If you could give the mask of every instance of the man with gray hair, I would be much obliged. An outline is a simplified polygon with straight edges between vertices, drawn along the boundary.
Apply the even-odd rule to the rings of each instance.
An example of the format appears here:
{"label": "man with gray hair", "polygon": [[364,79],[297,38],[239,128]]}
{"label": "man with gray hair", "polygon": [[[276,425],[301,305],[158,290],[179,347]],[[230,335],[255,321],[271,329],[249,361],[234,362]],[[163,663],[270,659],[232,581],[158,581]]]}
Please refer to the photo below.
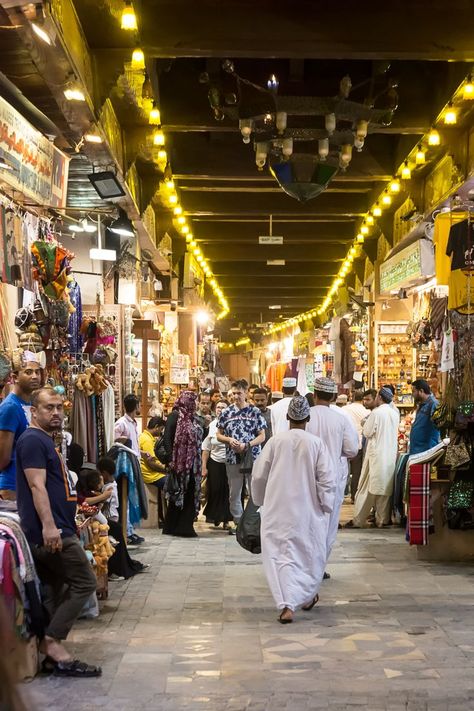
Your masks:
{"label": "man with gray hair", "polygon": [[367,448],[355,501],[354,519],[345,526],[350,527],[367,527],[367,519],[371,510],[375,507],[375,518],[376,526],[380,528],[390,523],[391,517],[391,501],[398,448],[398,431],[400,416],[397,408],[392,406],[393,393],[389,387],[382,387],[376,398],[376,406],[367,419],[363,427],[363,434],[367,442]]}
{"label": "man with gray hair", "polygon": [[287,414],[289,430],[273,435],[254,464],[251,487],[253,503],[261,507],[261,536],[262,560],[266,577],[277,607],[280,611],[279,621],[283,624],[292,623],[294,611],[300,608],[309,612],[316,603],[326,563],[328,515],[332,511],[337,478],[325,445],[321,439],[305,431],[310,418],[310,407],[305,397],[295,396],[289,402]]}

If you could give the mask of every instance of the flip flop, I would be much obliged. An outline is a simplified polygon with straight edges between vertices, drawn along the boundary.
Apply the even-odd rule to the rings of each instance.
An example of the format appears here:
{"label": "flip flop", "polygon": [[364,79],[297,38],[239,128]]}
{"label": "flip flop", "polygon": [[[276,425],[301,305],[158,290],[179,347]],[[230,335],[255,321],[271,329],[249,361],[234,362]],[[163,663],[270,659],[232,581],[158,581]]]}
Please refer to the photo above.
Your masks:
{"label": "flip flop", "polygon": [[285,607],[282,611],[279,617],[278,616],[278,621],[282,624],[289,624],[293,622],[293,618],[283,618],[282,616],[285,612],[289,610],[290,609]]}
{"label": "flip flop", "polygon": [[307,611],[308,611],[312,610],[314,606],[318,603],[319,599],[319,595],[317,594],[314,598],[312,602],[308,605],[302,607],[302,610]]}
{"label": "flip flop", "polygon": [[94,677],[98,677],[102,675],[102,671],[100,667],[88,664],[79,660],[63,661],[58,662],[47,656],[42,663],[42,669],[44,673],[51,673],[55,676],[70,677],[82,677],[87,678]]}

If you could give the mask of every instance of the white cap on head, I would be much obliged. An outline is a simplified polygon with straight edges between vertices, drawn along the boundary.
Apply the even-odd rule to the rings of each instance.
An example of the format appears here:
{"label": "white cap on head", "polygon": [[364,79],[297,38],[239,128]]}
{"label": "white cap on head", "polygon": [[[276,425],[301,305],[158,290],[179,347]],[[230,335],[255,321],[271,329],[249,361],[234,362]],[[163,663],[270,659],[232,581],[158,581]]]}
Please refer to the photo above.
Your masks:
{"label": "white cap on head", "polygon": [[282,384],[284,388],[293,388],[297,386],[297,379],[292,377],[285,377]]}

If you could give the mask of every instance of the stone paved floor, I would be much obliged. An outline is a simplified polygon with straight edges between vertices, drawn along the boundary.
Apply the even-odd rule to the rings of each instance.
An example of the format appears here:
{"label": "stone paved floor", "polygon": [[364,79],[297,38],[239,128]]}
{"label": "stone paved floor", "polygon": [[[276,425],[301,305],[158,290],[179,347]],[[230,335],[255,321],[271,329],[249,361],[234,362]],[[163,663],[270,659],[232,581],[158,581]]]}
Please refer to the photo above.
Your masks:
{"label": "stone paved floor", "polygon": [[78,657],[103,666],[103,676],[98,680],[68,680],[40,677],[26,687],[29,711],[143,710],[178,711],[297,711],[309,709],[410,711],[474,709],[474,570],[470,566],[418,562],[398,529],[340,532],[329,568],[333,578],[323,584],[320,604],[310,613],[299,613],[293,625],[279,626],[258,558],[241,549],[233,538],[199,523],[200,538],[192,540],[173,539],[146,530],[147,542],[139,557],[152,565],[149,572],[126,582],[113,583],[99,620],[77,622],[69,641]]}

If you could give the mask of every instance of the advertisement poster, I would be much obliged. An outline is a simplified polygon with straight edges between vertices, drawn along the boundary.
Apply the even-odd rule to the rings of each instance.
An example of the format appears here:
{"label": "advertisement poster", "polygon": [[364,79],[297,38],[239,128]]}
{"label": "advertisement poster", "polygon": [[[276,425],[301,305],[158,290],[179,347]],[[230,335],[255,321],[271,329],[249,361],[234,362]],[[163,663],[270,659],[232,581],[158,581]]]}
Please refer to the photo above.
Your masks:
{"label": "advertisement poster", "polygon": [[187,355],[182,355],[178,354],[176,355],[172,355],[170,359],[170,383],[178,385],[188,385],[190,378],[190,357]]}
{"label": "advertisement poster", "polygon": [[0,169],[0,178],[11,187],[19,191],[29,198],[41,205],[52,205],[56,207],[64,207],[66,203],[68,166],[69,158],[60,151],[42,134],[38,131],[16,110],[0,97],[0,157],[12,166],[12,170]]}

